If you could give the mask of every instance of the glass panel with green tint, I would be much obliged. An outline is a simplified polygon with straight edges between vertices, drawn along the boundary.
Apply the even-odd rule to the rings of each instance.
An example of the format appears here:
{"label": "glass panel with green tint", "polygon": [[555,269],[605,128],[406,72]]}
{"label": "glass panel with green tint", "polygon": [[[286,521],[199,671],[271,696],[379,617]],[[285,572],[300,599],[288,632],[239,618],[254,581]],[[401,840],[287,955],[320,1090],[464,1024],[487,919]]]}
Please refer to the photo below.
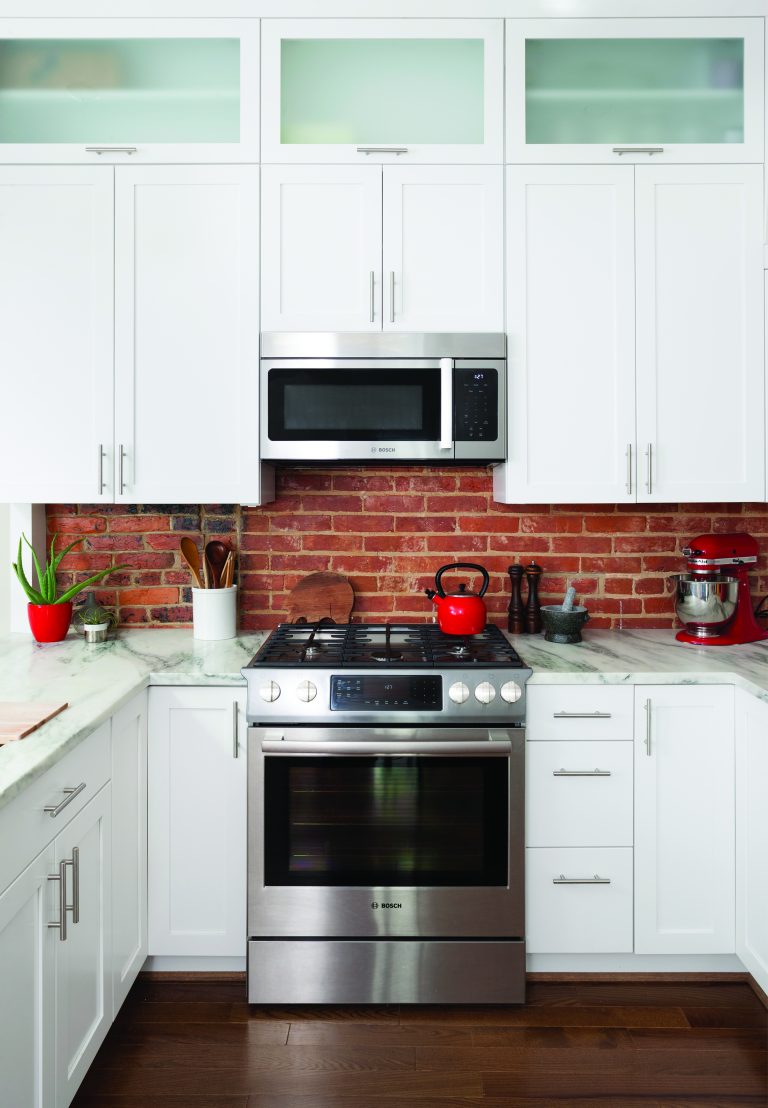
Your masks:
{"label": "glass panel with green tint", "polygon": [[484,42],[480,39],[285,39],[281,45],[281,143],[286,144],[481,144],[484,140]]}
{"label": "glass panel with green tint", "polygon": [[0,44],[0,143],[214,143],[239,141],[240,44],[238,39],[164,39],[3,40]]}
{"label": "glass panel with green tint", "polygon": [[739,143],[744,141],[744,97],[743,74],[744,48],[743,39],[534,39],[526,42],[526,143],[531,144],[576,144],[599,143],[641,144],[668,143]]}

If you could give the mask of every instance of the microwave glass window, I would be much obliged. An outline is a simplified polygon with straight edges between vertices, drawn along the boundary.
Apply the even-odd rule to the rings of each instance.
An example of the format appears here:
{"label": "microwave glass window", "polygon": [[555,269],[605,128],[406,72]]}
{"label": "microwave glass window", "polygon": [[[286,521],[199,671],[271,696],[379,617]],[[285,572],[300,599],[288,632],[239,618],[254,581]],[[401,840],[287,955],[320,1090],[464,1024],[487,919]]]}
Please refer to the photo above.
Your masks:
{"label": "microwave glass window", "polygon": [[265,849],[267,885],[381,886],[504,886],[508,879],[508,763],[506,758],[374,757],[298,757],[265,759]]}
{"label": "microwave glass window", "polygon": [[422,390],[418,387],[401,386],[395,391],[385,385],[357,385],[351,389],[338,386],[287,385],[284,391],[284,417],[286,430],[303,432],[316,429],[344,433],[349,426],[368,431],[416,431],[423,425],[422,410],[423,403]]}

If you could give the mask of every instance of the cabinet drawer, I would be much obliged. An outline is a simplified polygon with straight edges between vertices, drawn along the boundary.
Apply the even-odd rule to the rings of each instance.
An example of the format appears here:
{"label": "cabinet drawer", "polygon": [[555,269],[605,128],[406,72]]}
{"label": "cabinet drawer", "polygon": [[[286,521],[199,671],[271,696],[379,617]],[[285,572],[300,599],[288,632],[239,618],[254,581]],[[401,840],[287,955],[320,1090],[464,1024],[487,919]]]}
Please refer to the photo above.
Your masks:
{"label": "cabinet drawer", "polygon": [[[633,853],[631,848],[533,848],[526,850],[526,940],[528,953],[625,953],[633,950]],[[596,883],[596,876],[611,883]]]}
{"label": "cabinet drawer", "polygon": [[[110,777],[110,720],[97,728],[91,735],[59,761],[0,811],[0,891],[6,887],[25,867],[94,796]],[[67,799],[67,790],[78,790],[81,785],[85,786],[56,814],[44,811],[45,807],[61,806]]]}
{"label": "cabinet drawer", "polygon": [[564,742],[528,742],[526,748],[526,845],[530,847],[633,846],[633,745],[625,742]]}
{"label": "cabinet drawer", "polygon": [[557,685],[537,686],[528,687],[527,736],[528,740],[633,740],[633,689],[629,687],[612,687],[589,685]]}

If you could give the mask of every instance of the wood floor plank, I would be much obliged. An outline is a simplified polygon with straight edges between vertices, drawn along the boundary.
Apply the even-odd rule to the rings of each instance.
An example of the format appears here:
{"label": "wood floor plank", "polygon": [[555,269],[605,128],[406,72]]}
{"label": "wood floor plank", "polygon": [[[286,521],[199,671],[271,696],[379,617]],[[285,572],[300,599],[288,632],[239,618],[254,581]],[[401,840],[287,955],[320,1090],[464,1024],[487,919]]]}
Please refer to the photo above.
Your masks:
{"label": "wood floor plank", "polygon": [[686,1006],[683,1011],[691,1027],[730,1028],[749,1028],[764,1029],[768,1028],[768,1014],[761,1006],[755,1010],[715,1006],[716,1007],[690,1007]]}
{"label": "wood floor plank", "polygon": [[381,1023],[377,1024],[357,1023],[346,1021],[314,1021],[291,1023],[288,1039],[289,1045],[317,1045],[328,1044],[368,1046],[472,1046],[472,1028],[459,1026],[410,1025]]}
{"label": "wood floor plank", "polygon": [[616,1005],[625,1006],[668,1006],[679,1007],[694,1006],[711,1007],[718,1006],[766,1011],[757,996],[747,983],[666,983],[651,984],[639,982],[604,982],[579,985],[531,982],[526,991],[526,1006]]}
{"label": "wood floor plank", "polygon": [[[285,1045],[288,1039],[290,1025],[286,1023],[259,1021],[212,1023],[184,1023],[162,1022],[146,1023],[136,1022],[113,1027],[110,1033],[116,1042],[140,1045],[163,1042],[172,1042],[190,1044],[213,1044],[244,1043],[267,1045]],[[376,1045],[373,1039],[370,1045]]]}
{"label": "wood floor plank", "polygon": [[[634,1045],[630,1037],[631,1032],[625,1028],[607,1027],[483,1027],[470,1029],[474,1046],[497,1046],[554,1049],[590,1048],[595,1049],[632,1049]],[[670,1034],[673,1029],[659,1031],[660,1035]]]}
{"label": "wood floor plank", "polygon": [[768,1050],[768,1031],[761,1029],[695,1027],[688,1029],[672,1029],[632,1028],[627,1033],[637,1049],[685,1049],[696,1050],[727,1049],[735,1051],[746,1050]]}
{"label": "wood floor plank", "polygon": [[400,1017],[403,1024],[418,1025],[423,1023],[454,1024],[473,1026],[516,1027],[571,1026],[638,1027],[685,1027],[689,1025],[682,1009],[678,1007],[571,1005],[529,1007],[525,1006],[495,1007],[491,1006],[415,1007],[404,1012]]}
{"label": "wood floor plank", "polygon": [[[475,1097],[453,1096],[434,1098],[428,1096],[398,1100],[396,1108],[765,1108],[765,1098],[761,1097],[666,1097],[662,1099],[642,1097],[580,1098],[552,1098],[508,1096],[500,1097]],[[366,1098],[363,1106],[357,1097],[335,1096],[330,1097],[310,1095],[306,1097],[259,1095],[249,1097],[248,1108],[394,1108],[392,1098],[375,1096]],[[112,1100],[105,1100],[104,1107],[110,1108]],[[158,1108],[163,1108],[164,1102],[158,1100]]]}
{"label": "wood floor plank", "polygon": [[404,1046],[389,1046],[382,1048],[354,1046],[272,1046],[244,1041],[240,1042],[197,1043],[150,1040],[138,1045],[120,1040],[109,1042],[105,1055],[94,1063],[97,1068],[111,1068],[119,1060],[127,1069],[140,1068],[147,1073],[167,1068],[198,1071],[207,1080],[218,1076],[226,1081],[229,1071],[240,1069],[253,1076],[272,1073],[303,1074],[345,1073],[354,1074],[368,1072],[382,1074],[413,1072],[415,1068],[415,1048]]}

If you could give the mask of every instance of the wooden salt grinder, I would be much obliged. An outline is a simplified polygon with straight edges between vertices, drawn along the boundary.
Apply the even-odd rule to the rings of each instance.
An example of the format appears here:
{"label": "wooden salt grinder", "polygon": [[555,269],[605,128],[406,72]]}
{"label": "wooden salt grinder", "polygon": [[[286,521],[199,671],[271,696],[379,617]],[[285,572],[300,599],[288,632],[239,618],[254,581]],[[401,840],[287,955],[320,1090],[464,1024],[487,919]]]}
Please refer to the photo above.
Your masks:
{"label": "wooden salt grinder", "polygon": [[508,610],[508,631],[513,634],[520,634],[524,632],[525,626],[524,610],[521,591],[523,571],[522,565],[513,565],[508,567],[511,586],[511,595]]}
{"label": "wooden salt grinder", "polygon": [[525,573],[528,586],[528,593],[525,614],[525,630],[532,635],[541,632],[542,625],[538,592],[539,579],[542,573],[542,568],[532,561],[525,569]]}

